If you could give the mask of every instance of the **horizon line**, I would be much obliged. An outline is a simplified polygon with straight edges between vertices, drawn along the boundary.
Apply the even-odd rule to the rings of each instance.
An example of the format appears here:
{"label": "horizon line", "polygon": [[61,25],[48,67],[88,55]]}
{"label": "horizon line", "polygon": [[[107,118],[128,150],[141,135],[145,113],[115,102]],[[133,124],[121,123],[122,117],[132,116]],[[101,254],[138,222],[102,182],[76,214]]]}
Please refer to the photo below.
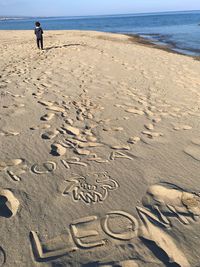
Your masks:
{"label": "horizon line", "polygon": [[102,14],[78,15],[54,15],[49,16],[45,15],[46,16],[40,15],[41,16],[30,15],[32,16],[26,15],[0,15],[0,17],[7,18],[48,18],[65,17],[82,17],[99,16],[107,16],[124,15],[128,15],[149,14],[162,13],[166,13],[183,12],[189,12],[200,11],[200,9],[192,9],[190,10],[175,10],[157,11],[144,12],[126,13],[120,13],[106,14]]}

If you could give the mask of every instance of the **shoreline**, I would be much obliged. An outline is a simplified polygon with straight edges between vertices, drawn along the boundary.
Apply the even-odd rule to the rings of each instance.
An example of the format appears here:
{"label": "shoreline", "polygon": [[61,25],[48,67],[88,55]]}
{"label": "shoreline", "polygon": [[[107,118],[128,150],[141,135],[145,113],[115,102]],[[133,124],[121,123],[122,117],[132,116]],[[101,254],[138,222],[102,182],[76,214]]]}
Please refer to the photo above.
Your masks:
{"label": "shoreline", "polygon": [[168,45],[169,44],[163,45],[165,44],[161,45],[157,44],[152,41],[147,39],[147,38],[142,37],[138,34],[124,34],[130,37],[130,39],[133,43],[137,43],[143,45],[143,46],[147,46],[153,48],[158,49],[169,52],[170,53],[177,54],[181,55],[195,58],[199,56],[194,56],[187,54],[182,53],[175,50]]}
{"label": "shoreline", "polygon": [[174,50],[168,45],[161,45],[154,43],[154,42],[147,39],[143,37],[142,37],[138,34],[125,34],[125,35],[130,37],[130,41],[134,43],[135,44],[139,44],[145,47],[145,46],[148,47],[160,50],[165,51],[169,53],[180,55],[187,57],[192,58],[195,60],[200,61],[200,55],[191,55],[179,52],[179,51]]}

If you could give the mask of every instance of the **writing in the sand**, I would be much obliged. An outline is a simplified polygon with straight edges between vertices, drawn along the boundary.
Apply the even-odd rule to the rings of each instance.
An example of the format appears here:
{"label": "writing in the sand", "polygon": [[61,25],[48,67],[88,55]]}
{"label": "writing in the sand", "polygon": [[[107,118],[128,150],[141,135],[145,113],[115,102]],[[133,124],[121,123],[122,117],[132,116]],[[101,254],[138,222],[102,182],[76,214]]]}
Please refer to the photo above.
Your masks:
{"label": "writing in the sand", "polygon": [[[179,266],[191,267],[185,255],[176,244],[168,231],[173,225],[171,220],[174,218],[178,219],[181,224],[186,225],[196,221],[200,216],[200,194],[193,192],[187,192],[176,185],[164,183],[160,183],[150,186],[142,200],[143,207],[136,206],[136,210],[139,217],[137,220],[133,215],[123,211],[111,211],[102,217],[94,216],[85,217],[81,219],[72,222],[64,235],[61,235],[53,239],[41,242],[36,232],[31,231],[30,236],[33,253],[37,261],[48,260],[55,257],[63,256],[81,249],[85,250],[108,245],[114,246],[118,243],[125,242],[133,242],[138,238],[143,242],[144,240],[153,241],[156,247],[167,255],[170,263],[174,263]],[[151,250],[155,249],[152,246]]]}
{"label": "writing in the sand", "polygon": [[[30,237],[32,245],[34,255],[37,260],[46,259],[53,257],[57,257],[80,249],[90,249],[92,248],[106,245],[108,241],[113,239],[121,241],[128,241],[136,237],[138,228],[138,222],[136,218],[130,214],[126,212],[120,211],[112,211],[107,213],[104,217],[100,218],[96,216],[91,216],[87,217],[77,220],[70,224],[68,231],[64,237],[60,238],[56,238],[49,240],[45,243],[41,243],[37,234],[33,230],[30,234]],[[123,225],[120,227],[116,225],[116,221],[123,221]],[[55,247],[53,251],[49,248],[52,246]],[[60,240],[65,240],[62,245]],[[55,249],[57,245],[58,249]]]}

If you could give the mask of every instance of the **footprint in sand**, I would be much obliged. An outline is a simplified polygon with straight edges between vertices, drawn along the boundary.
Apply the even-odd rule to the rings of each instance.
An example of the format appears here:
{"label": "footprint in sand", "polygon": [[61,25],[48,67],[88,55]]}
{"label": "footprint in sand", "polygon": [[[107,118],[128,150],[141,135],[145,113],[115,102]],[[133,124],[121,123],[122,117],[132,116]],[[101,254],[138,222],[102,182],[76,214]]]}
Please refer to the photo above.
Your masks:
{"label": "footprint in sand", "polygon": [[192,126],[188,125],[177,125],[179,126],[174,126],[174,128],[173,129],[177,131],[182,130],[191,130],[192,128]]}
{"label": "footprint in sand", "polygon": [[143,126],[148,130],[153,130],[154,129],[154,125],[150,123],[146,124]]}
{"label": "footprint in sand", "polygon": [[10,95],[15,98],[24,98],[26,96],[22,95],[18,95],[12,94],[12,93],[7,91],[6,93]]}
{"label": "footprint in sand", "polygon": [[153,119],[152,117],[152,122],[155,123],[159,123],[161,120],[162,119],[158,117],[154,117]]}
{"label": "footprint in sand", "polygon": [[11,159],[13,160],[8,160],[0,161],[0,172],[3,171],[5,171],[10,178],[14,181],[18,181],[17,182],[21,181],[21,179],[20,175],[26,172],[27,170],[27,165],[25,164],[23,159]]}
{"label": "footprint in sand", "polygon": [[10,159],[12,160],[8,160],[0,161],[0,171],[3,170],[4,170],[9,167],[16,166],[17,166],[23,163],[23,160],[21,159]]}
{"label": "footprint in sand", "polygon": [[44,94],[44,91],[42,91],[38,90],[38,91],[33,93],[32,95],[39,98]]}
{"label": "footprint in sand", "polygon": [[39,125],[30,127],[30,130],[34,130],[43,129],[48,129],[52,126],[49,124],[43,124]]}
{"label": "footprint in sand", "polygon": [[0,266],[2,267],[6,262],[6,254],[3,248],[1,246],[0,249]]}
{"label": "footprint in sand", "polygon": [[47,110],[58,112],[62,112],[62,113],[66,111],[66,109],[62,107],[58,106],[49,106],[51,107],[47,107]]}
{"label": "footprint in sand", "polygon": [[43,138],[41,139],[50,139],[50,140],[56,137],[59,133],[59,131],[57,130],[49,130],[51,131],[46,131],[48,132],[43,133],[41,137]]}
{"label": "footprint in sand", "polygon": [[71,135],[77,136],[80,135],[80,129],[73,127],[69,125],[65,127],[63,127],[64,131],[65,129],[67,133]]}
{"label": "footprint in sand", "polygon": [[133,157],[128,155],[129,154],[126,154],[121,151],[114,151],[116,152],[111,152],[110,159],[111,160],[122,159],[133,160]]}
{"label": "footprint in sand", "polygon": [[68,118],[65,120],[65,123],[71,126],[73,125],[74,121],[72,119]]}
{"label": "footprint in sand", "polygon": [[54,104],[54,102],[42,100],[41,100],[39,101],[38,102],[38,103],[44,106],[49,107],[53,106]]}
{"label": "footprint in sand", "polygon": [[0,217],[11,218],[9,217],[15,216],[18,210],[20,203],[18,200],[10,190],[0,188],[0,198],[1,202],[0,209]]}
{"label": "footprint in sand", "polygon": [[184,151],[185,153],[194,159],[198,161],[200,161],[200,138],[199,140],[197,139],[195,140],[193,140],[191,145],[185,148]]}
{"label": "footprint in sand", "polygon": [[126,145],[114,145],[110,146],[111,149],[118,150],[130,150],[131,149],[130,146]]}
{"label": "footprint in sand", "polygon": [[17,136],[21,133],[13,131],[0,130],[0,136]]}
{"label": "footprint in sand", "polygon": [[57,143],[55,143],[51,145],[51,154],[54,156],[62,156],[66,154],[67,150],[65,147]]}
{"label": "footprint in sand", "polygon": [[25,107],[25,104],[21,103],[17,103],[19,104],[14,104],[14,107],[19,108],[21,108]]}
{"label": "footprint in sand", "polygon": [[133,144],[135,144],[141,140],[140,137],[134,136],[132,137],[130,137],[128,141],[128,143]]}
{"label": "footprint in sand", "polygon": [[113,131],[123,131],[125,129],[122,127],[114,127],[110,129]]}
{"label": "footprint in sand", "polygon": [[132,113],[138,115],[143,115],[144,113],[144,111],[136,109],[137,108],[131,108],[124,110],[129,113]]}
{"label": "footprint in sand", "polygon": [[53,119],[55,115],[54,113],[49,113],[45,114],[45,115],[41,117],[41,120],[45,121],[49,121]]}
{"label": "footprint in sand", "polygon": [[165,134],[158,132],[144,131],[142,131],[142,134],[147,136],[149,138],[153,139],[153,138],[162,136]]}

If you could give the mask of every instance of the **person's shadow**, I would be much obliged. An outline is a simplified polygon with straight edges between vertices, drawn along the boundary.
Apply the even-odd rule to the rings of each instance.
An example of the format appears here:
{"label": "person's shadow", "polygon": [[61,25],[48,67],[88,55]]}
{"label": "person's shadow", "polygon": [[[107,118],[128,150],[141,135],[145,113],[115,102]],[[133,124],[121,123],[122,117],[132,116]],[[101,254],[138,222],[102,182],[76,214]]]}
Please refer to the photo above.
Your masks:
{"label": "person's shadow", "polygon": [[85,46],[82,44],[68,44],[64,45],[58,46],[47,47],[43,49],[47,51],[54,49],[63,48],[67,48],[73,46]]}

